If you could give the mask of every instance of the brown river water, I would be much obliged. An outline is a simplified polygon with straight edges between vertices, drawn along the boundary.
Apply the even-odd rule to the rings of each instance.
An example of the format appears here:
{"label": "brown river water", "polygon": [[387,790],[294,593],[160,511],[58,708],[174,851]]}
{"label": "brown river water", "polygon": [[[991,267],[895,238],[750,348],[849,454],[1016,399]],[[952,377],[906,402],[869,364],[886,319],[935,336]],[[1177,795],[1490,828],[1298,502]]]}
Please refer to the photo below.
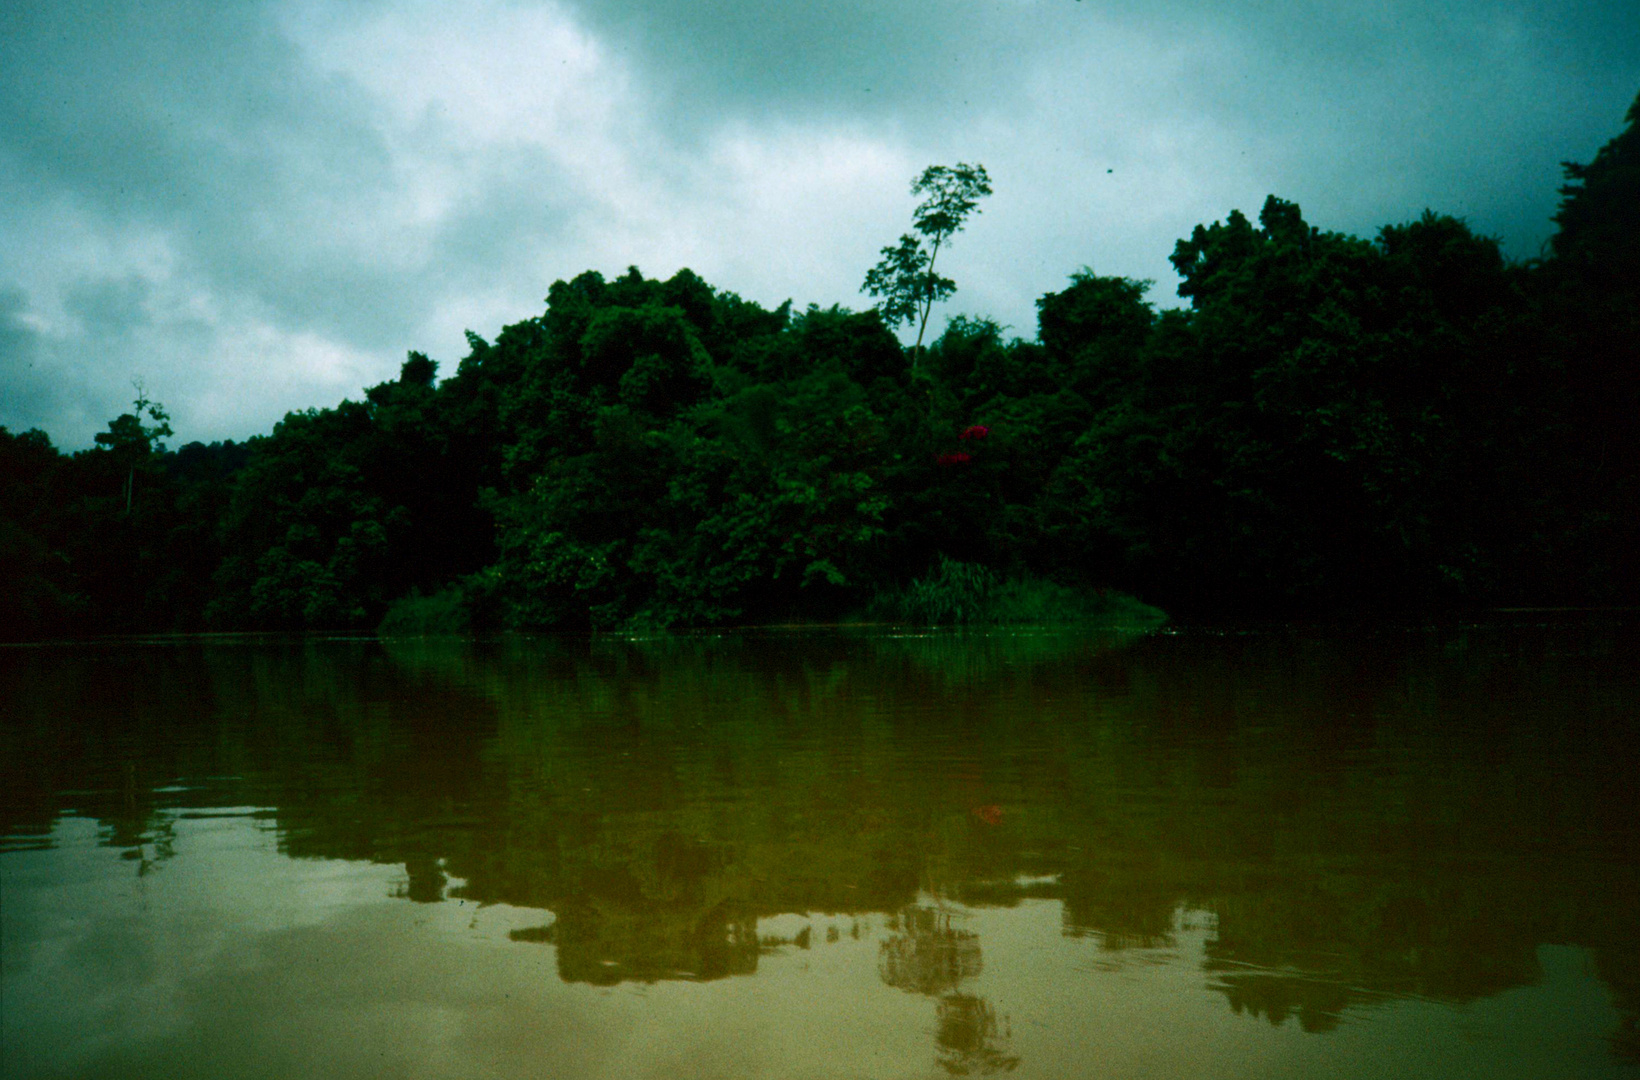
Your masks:
{"label": "brown river water", "polygon": [[721,635],[407,642],[273,638],[143,640],[0,648],[0,1074],[7,1078],[1018,1077],[1640,1077],[1640,624],[1612,617],[1515,614],[1465,622],[1337,627],[1211,626],[1065,631],[770,630]]}

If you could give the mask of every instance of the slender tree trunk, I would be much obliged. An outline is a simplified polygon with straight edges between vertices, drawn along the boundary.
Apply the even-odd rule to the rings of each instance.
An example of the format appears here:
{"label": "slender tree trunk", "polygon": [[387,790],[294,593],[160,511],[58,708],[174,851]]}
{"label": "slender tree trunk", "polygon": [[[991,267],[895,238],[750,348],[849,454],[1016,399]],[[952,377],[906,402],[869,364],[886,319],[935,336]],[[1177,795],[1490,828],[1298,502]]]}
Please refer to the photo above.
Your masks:
{"label": "slender tree trunk", "polygon": [[927,274],[928,284],[923,301],[923,310],[919,325],[919,334],[914,348],[912,369],[916,370],[922,347],[923,338],[933,301],[932,290],[938,253],[943,236],[938,233],[934,239]]}

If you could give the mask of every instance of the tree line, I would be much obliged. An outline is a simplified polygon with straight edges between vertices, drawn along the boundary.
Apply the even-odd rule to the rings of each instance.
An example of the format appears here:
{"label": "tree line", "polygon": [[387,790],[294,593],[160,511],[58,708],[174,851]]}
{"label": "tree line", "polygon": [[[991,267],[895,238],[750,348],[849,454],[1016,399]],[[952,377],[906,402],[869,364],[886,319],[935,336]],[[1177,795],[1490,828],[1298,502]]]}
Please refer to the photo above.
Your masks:
{"label": "tree line", "polygon": [[[992,321],[958,316],[924,346],[929,309],[956,287],[933,262],[991,186],[981,166],[933,167],[917,179],[917,224],[865,279],[877,309],[763,307],[682,271],[667,280],[588,273],[552,284],[543,312],[480,338],[447,378],[424,353],[411,352],[398,376],[334,407],[295,412],[251,440],[167,447],[168,417],[145,393],[86,450],[65,455],[41,431],[0,432],[0,627],[5,637],[173,630],[496,627],[576,629],[863,617],[958,621],[1078,617],[1108,609],[1120,592],[1181,612],[1330,611],[1452,605],[1613,604],[1640,599],[1640,98],[1621,132],[1587,164],[1568,164],[1549,251],[1516,263],[1459,219],[1431,212],[1365,239],[1311,226],[1294,203],[1270,196],[1254,221],[1238,211],[1179,240],[1171,258],[1188,308],[1157,310],[1145,282],[1082,271],[1039,300],[1036,338],[1011,337]],[[918,326],[918,344],[905,348],[890,329],[900,320]]]}

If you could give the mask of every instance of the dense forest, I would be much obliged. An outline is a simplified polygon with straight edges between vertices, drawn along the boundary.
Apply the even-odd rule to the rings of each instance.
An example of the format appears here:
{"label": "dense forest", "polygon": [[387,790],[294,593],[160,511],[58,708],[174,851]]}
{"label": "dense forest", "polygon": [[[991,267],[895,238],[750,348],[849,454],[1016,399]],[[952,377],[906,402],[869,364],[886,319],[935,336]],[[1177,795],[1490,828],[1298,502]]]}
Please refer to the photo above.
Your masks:
{"label": "dense forest", "polygon": [[[1171,258],[1187,308],[1157,310],[1145,282],[1081,272],[1040,300],[1036,339],[1009,338],[995,323],[958,316],[924,346],[930,306],[953,290],[933,261],[990,186],[976,166],[924,173],[917,225],[867,278],[875,309],[761,307],[683,271],[666,281],[591,272],[551,285],[544,312],[481,338],[445,379],[428,356],[412,351],[397,377],[333,408],[298,411],[251,440],[167,448],[168,416],[144,394],[86,450],[64,455],[41,431],[0,432],[0,637],[213,629],[601,628],[864,617],[944,622],[1078,617],[1109,609],[1124,592],[1176,612],[1308,612],[1440,606],[1636,603],[1640,587],[1640,98],[1623,130],[1587,164],[1568,164],[1549,251],[1517,264],[1460,220],[1431,212],[1365,239],[1312,227],[1293,203],[1270,196],[1255,222],[1237,211],[1179,241]],[[904,346],[892,330],[901,320],[917,327],[918,345]]]}

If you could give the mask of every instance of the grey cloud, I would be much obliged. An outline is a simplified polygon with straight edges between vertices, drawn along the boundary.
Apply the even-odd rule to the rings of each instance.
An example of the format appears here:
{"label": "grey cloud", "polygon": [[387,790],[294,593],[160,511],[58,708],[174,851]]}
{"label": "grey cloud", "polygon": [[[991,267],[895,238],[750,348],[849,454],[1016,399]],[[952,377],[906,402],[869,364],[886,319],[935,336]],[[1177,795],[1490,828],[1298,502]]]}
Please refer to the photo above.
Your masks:
{"label": "grey cloud", "polygon": [[257,205],[273,208],[297,192],[369,185],[386,166],[386,155],[365,117],[364,104],[343,85],[313,87],[292,47],[276,35],[266,8],[258,4],[194,3],[182,0],[151,4],[24,2],[0,25],[0,68],[5,88],[0,124],[8,149],[23,156],[42,174],[115,212],[220,223],[212,220]]}
{"label": "grey cloud", "polygon": [[[1640,80],[1640,4],[1465,0],[1433,5],[1414,0],[1343,5],[1329,0],[1260,0],[1207,4],[1192,0],[887,3],[867,1],[751,4],[730,0],[582,0],[583,16],[642,55],[643,68],[672,90],[673,108],[683,129],[724,117],[795,109],[842,114],[899,128],[952,160],[969,154],[976,118],[1022,116],[1027,85],[1059,84],[1085,107],[1084,117],[1064,116],[1053,135],[1073,141],[1092,128],[1115,148],[1143,154],[1147,134],[1210,125],[1251,152],[1269,190],[1303,196],[1342,227],[1367,230],[1429,207],[1471,216],[1480,229],[1502,235],[1517,256],[1533,255],[1547,231],[1560,160],[1572,147],[1585,156],[1615,132]],[[1001,147],[1026,171],[1047,146]],[[1203,155],[1201,184],[1212,188],[1214,167],[1241,165]],[[1145,161],[1114,156],[1106,166],[1143,167]],[[1615,103],[1608,116],[1590,106],[1597,100]]]}
{"label": "grey cloud", "polygon": [[[92,435],[128,406],[132,363],[137,359],[134,334],[150,321],[143,308],[148,286],[138,278],[80,283],[70,289],[64,303],[75,319],[78,329],[67,335],[44,334],[29,324],[30,303],[25,292],[17,287],[0,288],[0,383],[4,413],[0,421],[15,430],[42,427],[59,445],[70,448],[90,443]],[[87,378],[110,368],[122,373],[111,378]]]}
{"label": "grey cloud", "polygon": [[[385,299],[390,292],[339,274],[324,249],[324,231],[385,196],[391,186],[390,157],[359,96],[337,80],[323,85],[301,66],[293,48],[275,34],[266,9],[251,5],[183,2],[138,5],[50,3],[12,7],[0,34],[0,147],[44,188],[73,193],[88,211],[114,223],[135,221],[163,228],[187,271],[257,297],[292,324],[333,318],[336,331],[367,335],[372,328],[355,326],[314,300],[354,291],[371,301]],[[364,302],[346,310],[392,310],[388,305]]]}
{"label": "grey cloud", "polygon": [[80,282],[66,291],[65,308],[78,322],[83,336],[92,341],[106,345],[129,341],[135,331],[153,323],[146,304],[151,294],[151,286],[141,277]]}
{"label": "grey cloud", "polygon": [[705,103],[754,112],[773,103],[800,102],[804,109],[838,107],[865,116],[885,109],[948,110],[958,103],[1010,97],[1020,78],[1048,56],[1064,62],[1068,51],[1095,58],[1112,31],[1143,39],[1155,54],[1200,43],[1198,91],[1217,89],[1218,95],[1188,94],[1189,108],[1235,110],[1258,98],[1278,112],[1292,89],[1321,89],[1348,72],[1375,76],[1381,87],[1485,81],[1488,57],[1513,40],[1539,42],[1560,70],[1543,73],[1549,81],[1578,82],[1612,66],[1632,77],[1640,34],[1640,9],[1621,0],[1599,3],[1504,0],[1457,0],[1437,5],[1410,0],[1340,5],[1332,0],[1232,0],[1208,5],[1195,0],[955,0],[945,4],[883,3],[879,0],[802,0],[772,5],[733,0],[580,0],[575,9],[589,22],[641,54],[644,70],[666,75],[683,111]]}
{"label": "grey cloud", "polygon": [[[22,1],[0,6],[0,164],[24,206],[11,212],[12,225],[40,237],[67,219],[117,246],[144,235],[161,246],[143,272],[163,276],[170,301],[226,312],[220,333],[244,332],[246,318],[289,335],[325,338],[351,350],[401,356],[423,330],[427,313],[462,285],[483,285],[516,272],[520,248],[564,227],[570,195],[535,148],[475,146],[463,156],[476,167],[446,213],[434,222],[401,224],[403,202],[417,162],[437,158],[462,137],[430,120],[408,136],[428,144],[390,147],[379,103],[347,78],[314,70],[278,29],[276,4],[167,0],[147,4]],[[110,343],[115,318],[135,321],[142,314],[141,278],[87,285],[73,276],[56,297],[72,324],[42,338],[9,314],[3,423],[43,423],[82,442],[106,419],[108,393],[85,394],[88,385],[126,390],[132,364],[209,363],[212,332],[195,321],[171,318],[148,341],[169,356],[132,357]],[[54,311],[53,298],[41,290],[36,307]],[[544,283],[527,282],[525,295],[544,295]],[[181,402],[172,412],[180,422],[189,412]],[[212,380],[202,371],[191,394]]]}
{"label": "grey cloud", "polygon": [[[805,111],[871,115],[946,98],[959,84],[977,74],[975,65],[1006,65],[1024,44],[1029,21],[998,18],[1000,4],[887,4],[865,0],[755,4],[734,0],[659,0],[592,0],[577,7],[590,24],[642,53],[643,65],[680,104],[679,113],[709,122],[726,111],[755,115],[768,110],[783,112],[795,102]],[[976,94],[991,87],[974,84]]]}
{"label": "grey cloud", "polygon": [[[610,98],[623,113],[607,133],[626,173],[613,182],[560,160],[562,130],[505,116],[484,136],[432,108],[407,120],[383,65],[367,33],[328,69],[288,35],[294,18],[321,33],[371,12],[386,29],[436,43],[410,55],[434,57],[465,29],[462,8],[327,0],[12,0],[0,5],[0,172],[12,205],[0,210],[0,245],[26,233],[35,267],[10,243],[0,311],[0,424],[43,424],[60,441],[84,440],[128,403],[129,376],[145,372],[189,439],[264,430],[284,407],[330,403],[376,369],[385,379],[407,348],[459,349],[459,319],[479,331],[534,313],[551,277],[623,266],[666,259],[670,226],[712,283],[773,304],[786,298],[791,235],[820,236],[858,188],[792,208],[787,231],[714,240],[724,189],[702,171],[724,132],[846,131],[911,164],[893,194],[929,161],[983,160],[999,191],[952,253],[958,310],[991,314],[1030,334],[1034,299],[1079,266],[1157,279],[1156,299],[1173,296],[1167,253],[1190,228],[1275,193],[1298,200],[1316,224],[1363,233],[1430,208],[1461,214],[1527,257],[1549,233],[1561,159],[1585,160],[1617,130],[1640,82],[1640,6],[1625,2],[1234,0],[954,0],[941,4],[848,0],[550,0],[538,11],[570,13],[612,63]],[[883,218],[880,233],[829,247],[795,300],[865,305],[852,286],[905,220]],[[507,71],[531,71],[533,41],[490,36],[470,48],[510,50]],[[421,167],[443,168],[435,211],[417,205]],[[711,259],[744,277],[714,279]],[[850,228],[880,227],[855,212]]]}
{"label": "grey cloud", "polygon": [[20,288],[0,288],[0,401],[4,407],[4,416],[0,416],[0,423],[19,431],[44,426],[58,417],[64,404],[59,385],[40,369],[41,351],[40,335],[22,320],[27,308],[27,297]]}

